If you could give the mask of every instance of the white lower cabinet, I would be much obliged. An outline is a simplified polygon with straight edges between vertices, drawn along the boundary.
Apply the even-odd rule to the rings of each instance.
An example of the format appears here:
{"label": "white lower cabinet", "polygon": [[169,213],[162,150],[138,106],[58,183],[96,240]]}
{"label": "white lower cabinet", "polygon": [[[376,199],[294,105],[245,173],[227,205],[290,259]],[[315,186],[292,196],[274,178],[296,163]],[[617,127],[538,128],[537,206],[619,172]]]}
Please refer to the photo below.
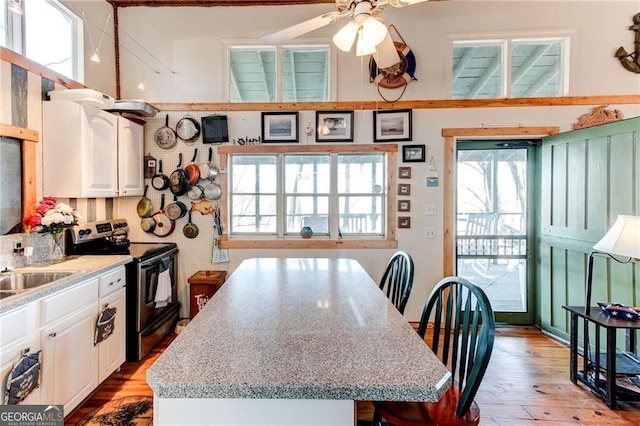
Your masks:
{"label": "white lower cabinet", "polygon": [[[123,266],[106,271],[100,276],[89,279],[63,290],[0,315],[0,404],[4,403],[4,387],[8,375],[24,350],[35,352],[42,349],[42,363],[40,385],[21,404],[64,404],[64,414],[68,415],[108,377],[124,363],[126,338],[125,333],[126,302],[125,289],[126,274]],[[116,308],[113,334],[94,346],[96,324],[99,314],[105,307]]]}
{"label": "white lower cabinet", "polygon": [[111,374],[118,369],[125,362],[125,288],[122,287],[114,293],[100,299],[100,309],[104,309],[105,307],[117,309],[115,317],[113,334],[101,342],[97,345],[99,354],[98,377],[100,384]]}
{"label": "white lower cabinet", "polygon": [[98,351],[93,342],[93,338],[98,307],[95,301],[56,322],[43,328],[41,332],[41,339],[43,351],[43,402],[47,404],[64,404],[64,414],[68,414],[98,386]]}

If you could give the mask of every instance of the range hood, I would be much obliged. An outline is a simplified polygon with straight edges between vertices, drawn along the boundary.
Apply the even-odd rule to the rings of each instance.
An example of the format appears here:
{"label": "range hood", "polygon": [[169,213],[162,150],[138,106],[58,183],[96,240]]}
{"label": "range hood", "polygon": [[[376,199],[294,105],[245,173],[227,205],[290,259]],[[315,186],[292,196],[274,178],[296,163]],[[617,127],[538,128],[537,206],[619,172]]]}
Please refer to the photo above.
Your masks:
{"label": "range hood", "polygon": [[107,111],[131,114],[143,117],[155,117],[160,110],[153,105],[143,100],[137,99],[132,100],[116,100],[111,107],[107,109]]}

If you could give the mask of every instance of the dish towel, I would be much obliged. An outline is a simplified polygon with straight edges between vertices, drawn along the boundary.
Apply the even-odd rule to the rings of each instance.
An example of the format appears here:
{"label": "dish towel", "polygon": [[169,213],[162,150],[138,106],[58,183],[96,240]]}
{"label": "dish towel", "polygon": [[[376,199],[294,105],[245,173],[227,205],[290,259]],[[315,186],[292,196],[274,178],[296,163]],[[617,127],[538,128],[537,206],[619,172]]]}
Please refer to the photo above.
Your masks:
{"label": "dish towel", "polygon": [[172,291],[171,287],[172,285],[169,267],[169,259],[165,259],[160,265],[159,268],[159,272],[156,293],[154,301],[155,301],[155,307],[159,308],[167,306],[172,300]]}

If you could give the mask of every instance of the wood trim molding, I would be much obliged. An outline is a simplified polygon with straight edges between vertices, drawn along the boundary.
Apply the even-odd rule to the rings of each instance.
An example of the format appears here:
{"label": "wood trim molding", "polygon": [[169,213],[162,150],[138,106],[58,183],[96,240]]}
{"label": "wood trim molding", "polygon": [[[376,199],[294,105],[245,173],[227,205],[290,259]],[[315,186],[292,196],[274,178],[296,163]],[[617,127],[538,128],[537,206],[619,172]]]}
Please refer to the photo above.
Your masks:
{"label": "wood trim molding", "polygon": [[36,178],[35,174],[36,168],[36,145],[39,141],[39,135],[37,131],[6,124],[0,123],[0,137],[7,137],[22,140],[22,212],[24,216],[32,214],[35,214],[36,204]]}
{"label": "wood trim molding", "polygon": [[[340,240],[320,239],[313,239],[303,240],[293,239],[289,240],[285,239],[279,240],[250,240],[228,239],[224,238],[219,242],[219,246],[224,249],[228,248],[263,249],[347,249],[370,248],[382,249],[387,248],[398,248],[398,243],[394,240],[352,240],[344,239]],[[394,222],[391,227],[395,226]]]}
{"label": "wood trim molding", "polygon": [[494,136],[498,137],[513,136],[548,136],[559,132],[559,126],[546,126],[542,127],[516,127],[494,128],[442,128],[442,134],[444,141],[444,151],[443,208],[443,276],[455,275],[454,254],[456,232],[455,225],[456,210],[455,205],[456,199],[454,169],[455,171],[455,137],[481,137]]}
{"label": "wood trim molding", "polygon": [[264,143],[259,145],[248,145],[242,146],[230,145],[220,146],[216,149],[218,154],[226,154],[266,153],[270,154],[289,153],[318,153],[316,152],[327,153],[364,152],[398,152],[398,144],[330,144],[300,145],[297,144],[283,145]]}
{"label": "wood trim molding", "polygon": [[383,103],[376,101],[305,102],[293,103],[157,103],[152,103],[163,111],[211,111],[220,112],[243,111],[290,111],[313,110],[377,110],[400,109],[440,109],[473,108],[524,107],[547,107],[578,106],[582,105],[591,106],[606,104],[640,104],[640,95],[596,95],[592,96],[582,96],[523,98],[480,99],[458,100],[412,100]]}
{"label": "wood trim molding", "polygon": [[9,49],[0,46],[0,59],[20,67],[32,73],[36,74],[69,88],[85,88],[86,86],[56,72],[21,55]]}

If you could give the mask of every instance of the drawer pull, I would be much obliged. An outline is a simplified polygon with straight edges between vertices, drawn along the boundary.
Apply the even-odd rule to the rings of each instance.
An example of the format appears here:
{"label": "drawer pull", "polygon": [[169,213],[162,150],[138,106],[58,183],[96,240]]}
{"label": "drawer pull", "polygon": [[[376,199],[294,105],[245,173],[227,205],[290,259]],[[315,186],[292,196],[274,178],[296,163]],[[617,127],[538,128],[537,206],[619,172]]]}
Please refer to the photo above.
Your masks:
{"label": "drawer pull", "polygon": [[122,278],[119,278],[115,281],[113,281],[109,283],[109,286],[112,286],[117,284],[121,282],[122,280]]}
{"label": "drawer pull", "polygon": [[53,338],[57,336],[57,333],[55,332],[53,332],[48,335],[49,338]]}

